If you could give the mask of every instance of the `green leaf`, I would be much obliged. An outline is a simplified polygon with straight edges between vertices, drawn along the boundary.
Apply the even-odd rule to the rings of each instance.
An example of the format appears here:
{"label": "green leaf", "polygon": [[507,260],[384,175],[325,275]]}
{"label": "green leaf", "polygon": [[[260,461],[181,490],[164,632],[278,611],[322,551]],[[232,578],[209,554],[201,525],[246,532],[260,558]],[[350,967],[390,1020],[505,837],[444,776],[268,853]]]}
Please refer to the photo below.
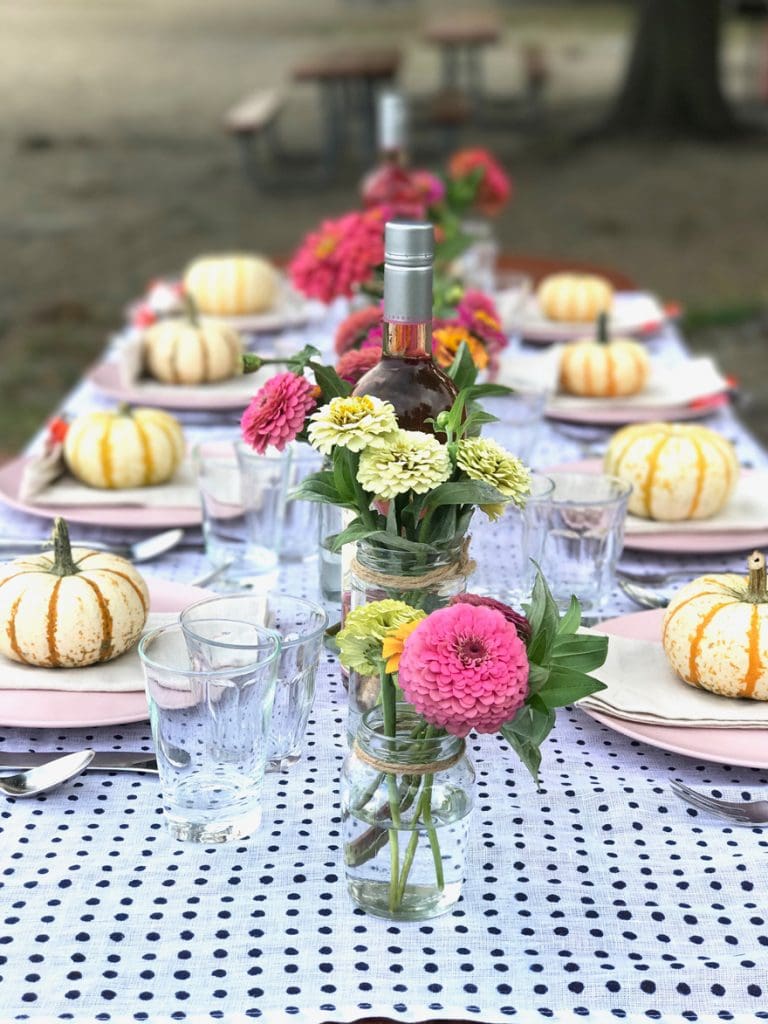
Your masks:
{"label": "green leaf", "polygon": [[478,372],[466,342],[462,342],[450,366],[447,370],[447,374],[454,382],[459,392],[468,387],[475,384]]}
{"label": "green leaf", "polygon": [[553,727],[555,720],[554,710],[542,709],[535,697],[527,701],[512,720],[504,724],[500,730],[503,736],[516,752],[533,777],[537,781],[541,758],[540,746]]}
{"label": "green leaf", "polygon": [[345,397],[350,395],[352,391],[352,386],[341,379],[332,367],[311,361],[308,365],[314,375],[317,384],[321,389],[324,401],[328,402],[334,397]]}
{"label": "green leaf", "polygon": [[356,474],[359,461],[359,456],[340,446],[336,446],[333,451],[333,480],[338,493],[344,502],[355,503],[358,488],[356,480]]}
{"label": "green leaf", "polygon": [[528,680],[529,692],[532,694],[536,693],[545,685],[549,678],[550,670],[546,667],[529,662],[529,675]]}
{"label": "green leaf", "polygon": [[479,398],[488,397],[502,397],[507,395],[514,394],[514,389],[501,384],[489,383],[475,384],[465,387],[466,397],[467,401],[474,401]]}
{"label": "green leaf", "polygon": [[290,500],[303,500],[336,504],[345,504],[335,485],[333,474],[326,471],[322,471],[305,478],[298,486],[290,492],[288,496]]}
{"label": "green leaf", "polygon": [[508,500],[495,488],[485,482],[472,480],[449,481],[440,485],[428,494],[425,503],[425,508],[434,509],[446,505],[462,505],[466,504],[481,505],[504,503]]}
{"label": "green leaf", "polygon": [[527,616],[531,624],[532,638],[528,646],[529,659],[539,664],[547,664],[559,623],[559,611],[545,580],[537,566],[537,573],[534,585],[529,612]]}
{"label": "green leaf", "polygon": [[331,550],[338,553],[345,544],[368,538],[376,531],[366,524],[361,519],[356,518],[342,531],[327,538],[326,542]]}
{"label": "green leaf", "polygon": [[550,662],[552,667],[569,668],[581,672],[589,672],[601,666],[605,661],[608,648],[608,638],[589,634],[579,634],[565,637],[558,636],[553,645]]}
{"label": "green leaf", "polygon": [[550,709],[571,704],[588,695],[606,689],[605,684],[591,676],[575,670],[559,666],[553,668],[550,672],[549,678],[545,686],[540,689],[537,695]]}
{"label": "green leaf", "polygon": [[572,595],[569,607],[567,612],[561,619],[558,628],[558,635],[573,634],[579,628],[581,621],[581,607],[580,603],[576,597]]}

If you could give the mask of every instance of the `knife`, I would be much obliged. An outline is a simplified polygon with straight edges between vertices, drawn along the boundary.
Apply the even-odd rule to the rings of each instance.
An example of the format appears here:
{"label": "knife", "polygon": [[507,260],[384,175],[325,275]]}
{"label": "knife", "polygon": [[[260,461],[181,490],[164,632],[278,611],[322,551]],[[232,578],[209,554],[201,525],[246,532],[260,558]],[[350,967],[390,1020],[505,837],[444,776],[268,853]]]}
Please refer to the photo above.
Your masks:
{"label": "knife", "polygon": [[[97,752],[88,766],[88,770],[142,772],[158,773],[158,769],[155,755],[149,752],[106,751]],[[29,753],[8,751],[0,748],[0,772],[38,767],[62,756],[67,751],[53,751]]]}

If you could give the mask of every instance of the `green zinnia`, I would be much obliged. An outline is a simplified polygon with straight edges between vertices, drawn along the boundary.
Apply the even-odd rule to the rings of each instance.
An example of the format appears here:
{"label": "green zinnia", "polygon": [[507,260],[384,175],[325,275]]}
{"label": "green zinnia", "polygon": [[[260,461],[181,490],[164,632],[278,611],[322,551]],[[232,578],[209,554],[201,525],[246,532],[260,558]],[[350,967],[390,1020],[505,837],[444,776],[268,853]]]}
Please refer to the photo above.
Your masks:
{"label": "green zinnia", "polygon": [[389,438],[385,447],[368,448],[361,454],[357,479],[366,490],[377,497],[388,500],[411,491],[418,494],[426,493],[450,479],[452,467],[447,449],[431,435],[420,432],[400,429]]}
{"label": "green zinnia", "polygon": [[493,486],[507,499],[520,507],[524,506],[526,496],[530,491],[530,473],[521,461],[491,439],[478,437],[459,440],[457,447],[456,460],[458,467],[472,479],[484,482]]}
{"label": "green zinnia", "polygon": [[377,674],[383,657],[382,646],[384,638],[394,630],[407,623],[424,618],[426,613],[401,601],[386,599],[361,606],[350,612],[336,638],[341,662],[347,668],[365,675]]}

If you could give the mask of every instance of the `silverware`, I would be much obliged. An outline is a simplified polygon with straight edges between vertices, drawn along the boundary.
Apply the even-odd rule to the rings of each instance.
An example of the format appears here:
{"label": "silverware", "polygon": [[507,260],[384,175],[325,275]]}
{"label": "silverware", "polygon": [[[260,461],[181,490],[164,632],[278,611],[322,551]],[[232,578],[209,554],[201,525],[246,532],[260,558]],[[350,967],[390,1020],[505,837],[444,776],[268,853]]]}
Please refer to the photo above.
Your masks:
{"label": "silverware", "polygon": [[46,755],[41,762],[13,775],[0,777],[0,792],[10,797],[23,798],[35,796],[51,790],[63,784],[82,772],[93,760],[95,755],[93,750],[87,749],[65,755]]}
{"label": "silverware", "polygon": [[651,609],[665,608],[669,603],[670,597],[660,592],[617,577],[617,583],[620,589],[635,603],[641,607]]}
{"label": "silverware", "polygon": [[768,801],[764,800],[732,802],[714,798],[691,788],[677,781],[671,781],[671,788],[676,796],[698,810],[705,811],[713,816],[732,823],[746,825],[757,825],[768,824]]}
{"label": "silverware", "polygon": [[694,568],[657,572],[638,572],[617,568],[616,575],[625,580],[643,585],[662,585],[669,581],[680,579],[687,579],[691,580],[699,576],[729,573],[735,572],[740,575],[744,575],[743,567],[736,569],[700,569]]}
{"label": "silverware", "polygon": [[204,587],[218,578],[226,572],[230,568],[235,559],[229,559],[219,566],[199,576],[191,581],[190,585],[196,587]]}
{"label": "silverware", "polygon": [[[86,751],[92,756],[85,766],[89,770],[144,772],[157,773],[158,769],[155,753],[143,752],[113,751],[98,752]],[[36,769],[47,765],[57,758],[62,760],[62,752],[48,751],[30,753],[1,750],[0,755],[0,770]]]}
{"label": "silverware", "polygon": [[[140,540],[128,545],[112,545],[94,541],[72,541],[73,546],[78,546],[101,550],[120,555],[134,562],[148,561],[160,556],[178,545],[183,537],[183,530],[177,528]],[[16,538],[0,538],[0,552],[24,554],[25,553],[40,553],[51,549],[52,542],[45,540],[35,540]]]}

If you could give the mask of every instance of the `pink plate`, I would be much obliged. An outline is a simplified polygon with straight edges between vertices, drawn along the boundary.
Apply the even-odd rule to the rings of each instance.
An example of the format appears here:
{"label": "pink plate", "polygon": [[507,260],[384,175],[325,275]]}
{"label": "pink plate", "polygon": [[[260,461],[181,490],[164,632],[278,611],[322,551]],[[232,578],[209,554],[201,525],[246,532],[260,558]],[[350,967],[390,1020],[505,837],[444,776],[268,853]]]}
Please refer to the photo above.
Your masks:
{"label": "pink plate", "polygon": [[[579,708],[595,720],[619,733],[661,749],[688,756],[701,761],[764,769],[768,769],[768,729],[700,728],[652,725],[620,719],[583,707]],[[663,609],[640,612],[608,620],[596,627],[608,633],[636,639],[659,641],[664,613]]]}
{"label": "pink plate", "polygon": [[20,456],[0,467],[0,500],[14,508],[35,516],[51,519],[63,514],[68,521],[81,524],[126,529],[163,529],[201,525],[202,518],[200,509],[191,507],[159,507],[127,506],[42,506],[23,501],[17,496],[27,456]]}
{"label": "pink plate", "polygon": [[[24,728],[73,728],[107,726],[145,721],[148,717],[148,709],[144,690],[125,692],[77,692],[50,690],[34,690],[0,689],[0,725]],[[154,612],[181,612],[187,605],[211,595],[210,591],[184,584],[145,577],[150,593],[150,610]],[[40,669],[41,672],[54,672],[49,669]]]}
{"label": "pink plate", "polygon": [[85,378],[101,393],[116,400],[136,405],[159,407],[168,409],[213,411],[220,410],[242,410],[248,405],[249,395],[221,388],[214,384],[191,387],[155,384],[149,389],[126,386],[121,381],[117,363],[105,361],[96,364],[87,371]]}
{"label": "pink plate", "polygon": [[601,407],[600,399],[594,399],[582,408],[572,409],[558,409],[556,405],[546,407],[545,416],[551,419],[592,424],[621,425],[632,423],[666,421],[672,420],[677,421],[701,418],[708,415],[714,410],[727,403],[728,399],[725,392],[689,405],[664,407],[642,408],[629,406],[623,407]]}
{"label": "pink plate", "polygon": [[[729,532],[646,534],[633,535],[629,532],[625,532],[624,545],[626,549],[673,554],[711,554],[735,552],[742,552],[746,555],[754,549],[768,546],[768,528],[762,530]],[[574,472],[597,473],[602,472],[602,464],[600,459],[587,459],[550,466],[540,472]]]}

